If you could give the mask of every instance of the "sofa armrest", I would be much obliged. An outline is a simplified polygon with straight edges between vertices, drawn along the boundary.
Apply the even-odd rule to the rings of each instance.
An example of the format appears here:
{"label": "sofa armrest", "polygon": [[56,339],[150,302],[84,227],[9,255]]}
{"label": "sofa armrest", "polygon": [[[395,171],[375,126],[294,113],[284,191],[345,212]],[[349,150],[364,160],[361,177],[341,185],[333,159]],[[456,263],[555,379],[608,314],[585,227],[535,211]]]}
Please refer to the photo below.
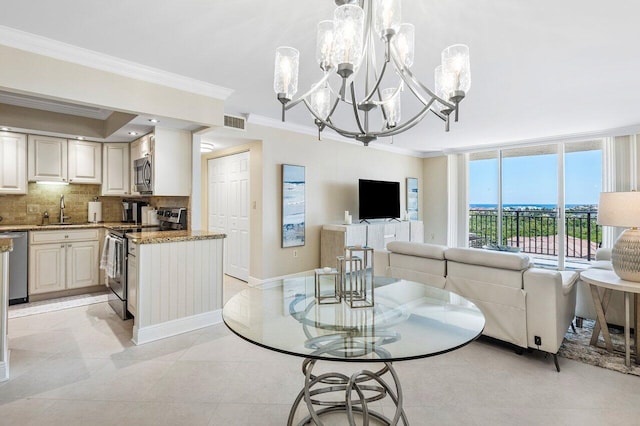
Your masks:
{"label": "sofa armrest", "polygon": [[[579,272],[567,271],[562,272],[537,268],[532,268],[524,272],[523,278],[524,288],[526,293],[527,331],[528,347],[535,348],[551,353],[557,353],[566,332],[574,317],[576,300],[576,283],[579,276]],[[536,336],[541,338],[541,344],[536,344]]]}
{"label": "sofa armrest", "polygon": [[612,250],[609,248],[598,248],[596,252],[596,258],[594,258],[598,261],[611,261],[611,256]]}

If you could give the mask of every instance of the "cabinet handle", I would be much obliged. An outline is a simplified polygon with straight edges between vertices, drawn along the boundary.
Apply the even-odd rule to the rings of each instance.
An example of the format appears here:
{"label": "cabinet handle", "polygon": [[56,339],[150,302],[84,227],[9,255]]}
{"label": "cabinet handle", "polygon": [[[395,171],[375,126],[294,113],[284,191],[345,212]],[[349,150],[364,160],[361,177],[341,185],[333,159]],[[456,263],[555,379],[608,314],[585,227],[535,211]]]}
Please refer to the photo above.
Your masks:
{"label": "cabinet handle", "polygon": [[64,248],[65,247],[63,243],[61,246],[61,248]]}
{"label": "cabinet handle", "polygon": [[74,179],[69,179],[69,182],[72,182],[73,180]]}
{"label": "cabinet handle", "polygon": [[62,180],[63,182],[67,180],[63,178]]}
{"label": "cabinet handle", "polygon": [[72,244],[68,244],[67,247],[72,247]]}
{"label": "cabinet handle", "polygon": [[65,237],[65,239],[68,238],[68,235],[65,235],[64,239]]}

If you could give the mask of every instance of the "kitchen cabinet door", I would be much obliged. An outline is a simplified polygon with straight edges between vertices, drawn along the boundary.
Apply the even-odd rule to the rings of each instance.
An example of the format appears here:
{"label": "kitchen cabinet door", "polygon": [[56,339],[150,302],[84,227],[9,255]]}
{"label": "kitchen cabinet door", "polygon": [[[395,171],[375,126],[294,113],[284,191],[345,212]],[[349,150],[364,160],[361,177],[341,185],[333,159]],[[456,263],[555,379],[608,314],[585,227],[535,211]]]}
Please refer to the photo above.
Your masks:
{"label": "kitchen cabinet door", "polygon": [[99,285],[99,245],[97,241],[83,241],[83,242],[66,243],[66,271],[67,277],[66,288],[69,289]]}
{"label": "kitchen cabinet door", "polygon": [[0,132],[0,194],[27,194],[27,182],[26,173],[27,167],[26,156],[27,148],[25,135],[6,132]]}
{"label": "kitchen cabinet door", "polygon": [[105,143],[103,146],[103,168],[102,195],[107,196],[111,195],[116,196],[129,195],[131,190],[129,186],[130,165],[129,154],[129,144],[125,143]]}
{"label": "kitchen cabinet door", "polygon": [[140,195],[140,193],[135,190],[134,181],[135,172],[134,165],[135,160],[143,157],[141,145],[141,139],[138,139],[130,144],[130,158],[129,165],[130,185],[131,187],[129,192],[133,195]]}
{"label": "kitchen cabinet door", "polygon": [[70,183],[75,183],[98,184],[102,183],[102,143],[73,140],[68,140],[68,178]]}
{"label": "kitchen cabinet door", "polygon": [[34,135],[28,135],[28,181],[35,181],[67,182],[67,139],[44,136]]}
{"label": "kitchen cabinet door", "polygon": [[51,244],[32,245],[29,249],[29,294],[36,294],[64,290],[65,288],[65,278],[66,244],[62,243],[55,243]]}

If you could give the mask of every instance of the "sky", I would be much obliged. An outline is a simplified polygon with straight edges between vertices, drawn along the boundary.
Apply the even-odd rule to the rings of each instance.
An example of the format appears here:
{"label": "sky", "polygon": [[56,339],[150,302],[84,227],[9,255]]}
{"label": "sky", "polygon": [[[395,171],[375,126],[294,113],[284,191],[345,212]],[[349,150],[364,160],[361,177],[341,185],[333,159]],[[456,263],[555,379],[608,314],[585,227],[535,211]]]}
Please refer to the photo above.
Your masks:
{"label": "sky", "polygon": [[[503,204],[557,204],[557,154],[503,158]],[[602,174],[601,163],[602,152],[598,150],[573,152],[565,154],[565,204],[597,204],[601,187]],[[469,204],[497,204],[497,187],[498,175],[497,168],[498,160],[494,159],[470,161],[469,168]]]}

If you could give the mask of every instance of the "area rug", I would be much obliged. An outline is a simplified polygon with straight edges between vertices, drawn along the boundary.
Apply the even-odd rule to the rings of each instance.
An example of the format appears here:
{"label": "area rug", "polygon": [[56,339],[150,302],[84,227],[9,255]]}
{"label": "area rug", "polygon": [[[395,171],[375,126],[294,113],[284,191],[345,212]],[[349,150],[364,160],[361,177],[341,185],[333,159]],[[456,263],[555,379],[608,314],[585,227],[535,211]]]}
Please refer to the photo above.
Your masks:
{"label": "area rug", "polygon": [[640,365],[635,364],[633,341],[633,334],[632,337],[632,346],[631,367],[625,367],[625,357],[624,334],[621,330],[610,328],[610,332],[614,351],[610,354],[605,348],[605,344],[601,334],[598,341],[598,347],[591,346],[590,341],[595,323],[595,320],[583,320],[583,327],[576,327],[576,333],[570,327],[566,334],[563,342],[559,350],[558,355],[565,358],[579,361],[588,364],[627,374],[640,376]]}
{"label": "area rug", "polygon": [[104,302],[108,301],[108,290],[104,292],[85,294],[35,302],[13,305],[9,306],[8,311],[8,317],[9,319],[55,311]]}

